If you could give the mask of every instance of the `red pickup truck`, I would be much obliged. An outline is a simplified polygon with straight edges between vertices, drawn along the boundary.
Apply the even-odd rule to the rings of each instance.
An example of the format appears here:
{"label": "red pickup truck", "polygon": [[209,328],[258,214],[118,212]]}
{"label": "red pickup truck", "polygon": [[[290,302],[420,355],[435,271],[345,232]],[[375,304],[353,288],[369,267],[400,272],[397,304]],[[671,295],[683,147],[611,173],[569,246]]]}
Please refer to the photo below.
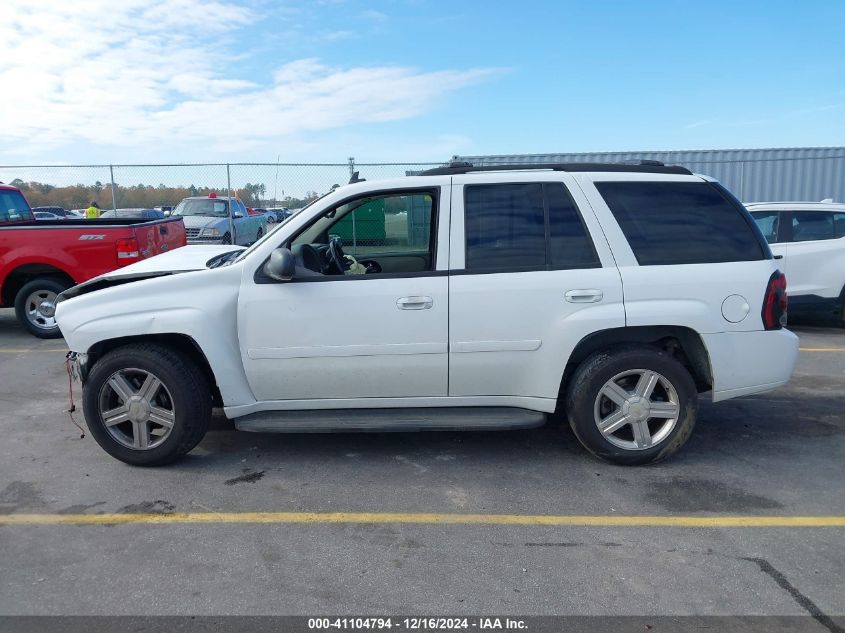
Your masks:
{"label": "red pickup truck", "polygon": [[54,302],[59,293],[70,287],[112,270],[187,244],[185,226],[180,216],[150,221],[127,218],[115,218],[91,220],[58,220],[36,221],[29,205],[19,189],[0,183],[0,308],[14,306],[17,318],[28,331],[41,338],[54,338],[62,336],[54,318]]}

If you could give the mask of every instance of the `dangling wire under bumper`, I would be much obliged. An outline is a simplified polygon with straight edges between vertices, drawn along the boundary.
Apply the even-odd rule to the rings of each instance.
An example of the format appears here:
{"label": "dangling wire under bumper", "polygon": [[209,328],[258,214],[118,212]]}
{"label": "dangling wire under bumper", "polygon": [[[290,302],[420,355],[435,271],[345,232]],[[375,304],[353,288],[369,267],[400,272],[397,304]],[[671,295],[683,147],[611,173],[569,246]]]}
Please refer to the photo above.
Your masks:
{"label": "dangling wire under bumper", "polygon": [[67,411],[73,424],[80,430],[81,434],[80,438],[85,438],[85,430],[75,419],[73,414],[76,410],[73,394],[73,382],[77,381],[84,385],[84,379],[87,378],[87,355],[78,353],[70,350],[66,355],[65,364],[68,380],[69,407]]}

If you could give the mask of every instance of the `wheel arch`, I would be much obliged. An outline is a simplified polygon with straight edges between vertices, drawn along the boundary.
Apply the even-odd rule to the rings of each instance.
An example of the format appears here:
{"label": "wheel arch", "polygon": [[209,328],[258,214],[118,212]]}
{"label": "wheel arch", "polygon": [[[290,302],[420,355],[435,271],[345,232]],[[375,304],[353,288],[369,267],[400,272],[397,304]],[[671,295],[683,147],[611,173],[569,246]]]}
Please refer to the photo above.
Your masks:
{"label": "wheel arch", "polygon": [[594,353],[621,345],[632,344],[641,344],[653,346],[669,353],[688,369],[699,393],[711,390],[713,385],[713,372],[708,351],[700,335],[693,329],[681,326],[657,325],[613,328],[595,332],[583,338],[573,350],[564,369],[560,387],[561,397],[564,393],[569,380],[579,364]]}
{"label": "wheel arch", "polygon": [[34,262],[20,265],[10,271],[6,276],[0,293],[0,305],[7,306],[13,306],[18,293],[23,286],[35,279],[46,277],[57,279],[74,286],[76,282],[70,274],[61,268],[51,264]]}
{"label": "wheel arch", "polygon": [[95,343],[88,351],[88,360],[82,377],[84,382],[88,374],[99,359],[115,349],[136,343],[157,343],[168,348],[177,350],[192,360],[200,369],[207,380],[212,392],[213,401],[215,406],[223,406],[222,398],[215,375],[205,354],[195,340],[189,335],[177,333],[165,333],[159,334],[137,335],[108,339]]}

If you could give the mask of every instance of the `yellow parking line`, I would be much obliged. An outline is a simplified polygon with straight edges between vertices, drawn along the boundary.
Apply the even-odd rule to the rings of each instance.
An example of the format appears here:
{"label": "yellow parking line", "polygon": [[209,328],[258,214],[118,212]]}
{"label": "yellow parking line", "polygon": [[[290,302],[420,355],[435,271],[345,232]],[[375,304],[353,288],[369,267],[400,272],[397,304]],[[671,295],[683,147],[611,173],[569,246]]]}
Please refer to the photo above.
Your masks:
{"label": "yellow parking line", "polygon": [[[58,353],[67,353],[68,349],[41,348],[23,349],[25,348],[17,349],[0,348],[0,353],[13,353],[15,354],[33,352]],[[801,347],[799,351],[806,352],[836,352],[845,353],[845,348],[805,348]]]}
{"label": "yellow parking line", "polygon": [[14,354],[29,353],[33,352],[56,353],[66,353],[69,351],[66,349],[37,348],[31,349],[16,349],[0,348],[0,353]]}
{"label": "yellow parking line", "polygon": [[457,524],[541,526],[644,527],[721,528],[807,527],[811,528],[832,527],[845,527],[845,516],[711,516],[553,515],[473,514],[428,513],[332,512],[205,512],[201,513],[70,514],[20,514],[0,515],[0,525],[45,525],[182,524],[186,523],[229,524]]}
{"label": "yellow parking line", "polygon": [[[66,353],[68,349],[48,348],[24,348],[18,349],[0,348],[0,353],[15,353],[38,352],[59,352]],[[845,348],[807,348],[801,347],[799,351],[816,352],[845,352]]]}
{"label": "yellow parking line", "polygon": [[799,348],[800,351],[805,352],[845,352],[845,348]]}

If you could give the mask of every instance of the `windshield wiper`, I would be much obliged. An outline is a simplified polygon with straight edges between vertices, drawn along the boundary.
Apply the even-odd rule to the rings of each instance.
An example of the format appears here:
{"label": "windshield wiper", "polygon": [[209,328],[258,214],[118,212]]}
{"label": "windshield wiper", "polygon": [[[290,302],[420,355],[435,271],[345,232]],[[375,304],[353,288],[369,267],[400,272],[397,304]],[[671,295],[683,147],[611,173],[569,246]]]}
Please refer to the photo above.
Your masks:
{"label": "windshield wiper", "polygon": [[207,268],[214,268],[231,263],[235,256],[242,252],[240,248],[237,250],[229,251],[216,256],[210,259],[206,264]]}

